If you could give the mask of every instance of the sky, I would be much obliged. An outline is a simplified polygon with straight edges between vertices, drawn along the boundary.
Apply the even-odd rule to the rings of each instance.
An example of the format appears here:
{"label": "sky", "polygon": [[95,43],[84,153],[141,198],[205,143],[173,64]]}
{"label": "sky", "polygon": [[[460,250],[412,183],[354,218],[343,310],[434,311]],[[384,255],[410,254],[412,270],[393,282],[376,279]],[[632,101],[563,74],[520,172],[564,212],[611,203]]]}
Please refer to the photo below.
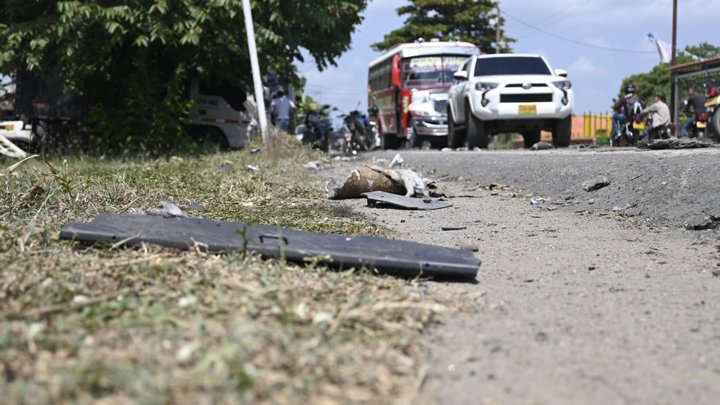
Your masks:
{"label": "sky", "polygon": [[[648,40],[647,33],[652,32],[658,38],[668,43],[672,42],[672,0],[500,0],[500,7],[505,19],[505,35],[517,40],[512,45],[513,52],[539,54],[545,57],[553,68],[567,69],[576,95],[575,114],[588,112],[599,113],[609,111],[612,100],[617,94],[623,78],[632,74],[649,72],[660,60],[654,44]],[[359,108],[366,111],[367,66],[379,54],[370,48],[371,44],[382,40],[385,34],[403,25],[405,17],[399,17],[394,10],[409,2],[404,0],[371,0],[363,15],[365,19],[353,35],[351,50],[338,59],[337,65],[319,73],[311,58],[299,66],[299,72],[307,78],[306,93],[311,95],[320,103],[334,105],[344,112]],[[678,0],[677,49],[704,42],[720,46],[718,19],[720,12],[720,0]]]}

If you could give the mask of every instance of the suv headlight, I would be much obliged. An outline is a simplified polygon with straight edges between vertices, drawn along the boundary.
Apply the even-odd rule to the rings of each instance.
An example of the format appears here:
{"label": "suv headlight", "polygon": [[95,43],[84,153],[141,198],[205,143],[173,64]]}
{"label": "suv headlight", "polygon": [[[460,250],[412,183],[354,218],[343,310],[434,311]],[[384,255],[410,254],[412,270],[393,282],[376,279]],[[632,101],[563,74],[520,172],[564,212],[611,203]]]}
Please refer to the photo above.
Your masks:
{"label": "suv headlight", "polygon": [[567,80],[562,80],[564,81],[553,82],[554,85],[558,88],[562,90],[569,90],[572,88],[572,84],[571,81]]}
{"label": "suv headlight", "polygon": [[483,92],[491,90],[497,88],[499,84],[498,83],[484,82],[477,82],[474,88],[478,91],[483,91]]}

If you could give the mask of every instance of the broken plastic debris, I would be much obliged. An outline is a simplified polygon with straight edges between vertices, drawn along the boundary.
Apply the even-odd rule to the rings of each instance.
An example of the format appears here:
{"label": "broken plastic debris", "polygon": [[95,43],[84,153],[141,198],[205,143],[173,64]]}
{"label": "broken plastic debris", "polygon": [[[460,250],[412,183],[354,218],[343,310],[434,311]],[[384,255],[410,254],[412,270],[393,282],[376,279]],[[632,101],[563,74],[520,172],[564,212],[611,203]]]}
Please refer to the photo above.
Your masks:
{"label": "broken plastic debris", "polygon": [[187,250],[194,249],[200,242],[208,252],[217,253],[234,251],[257,253],[265,257],[280,258],[301,264],[315,257],[326,257],[323,263],[331,267],[343,269],[356,268],[370,268],[382,273],[411,277],[422,276],[438,277],[475,278],[481,262],[470,252],[458,249],[369,236],[353,236],[307,232],[267,225],[248,225],[238,222],[216,221],[199,218],[176,217],[172,218],[142,215],[102,214],[88,223],[68,223],[60,231],[60,239],[88,242],[104,242],[131,245],[146,243]]}
{"label": "broken plastic debris", "polygon": [[465,226],[443,226],[440,228],[444,231],[451,231],[464,230],[468,228]]}
{"label": "broken plastic debris", "polygon": [[146,209],[141,211],[141,214],[157,216],[168,217],[185,217],[186,215],[178,206],[172,203],[165,201],[160,201],[157,207],[151,208]]}
{"label": "broken plastic debris", "polygon": [[404,160],[400,154],[399,153],[395,155],[387,167],[392,168],[397,165],[397,166],[401,166],[404,162]]}
{"label": "broken plastic debris", "polygon": [[363,194],[367,199],[368,206],[380,207],[385,206],[389,206],[415,210],[430,210],[446,208],[452,206],[451,204],[430,198],[415,198],[379,191],[364,193]]}
{"label": "broken plastic debris", "polygon": [[315,170],[317,171],[322,170],[322,164],[316,161],[311,161],[307,163],[303,166],[303,167],[310,170]]}

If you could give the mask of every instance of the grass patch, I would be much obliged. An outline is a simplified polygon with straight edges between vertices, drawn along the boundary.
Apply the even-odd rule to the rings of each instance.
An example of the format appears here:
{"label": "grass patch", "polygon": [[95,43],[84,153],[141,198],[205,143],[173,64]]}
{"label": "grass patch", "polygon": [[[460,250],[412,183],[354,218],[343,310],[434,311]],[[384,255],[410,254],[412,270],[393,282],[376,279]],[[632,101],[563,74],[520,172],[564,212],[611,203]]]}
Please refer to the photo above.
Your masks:
{"label": "grass patch", "polygon": [[[37,157],[11,172],[4,169],[14,162],[0,160],[0,307],[0,395],[6,403],[91,402],[103,399],[119,402],[168,403],[355,401],[396,398],[405,394],[417,375],[417,333],[445,308],[411,291],[423,288],[422,284],[372,275],[362,270],[335,272],[311,265],[300,266],[238,254],[210,255],[145,245],[135,248],[90,247],[57,240],[60,227],[70,221],[86,221],[101,213],[128,213],[155,206],[160,200],[173,202],[191,214],[213,219],[278,225],[305,230],[351,234],[382,235],[384,231],[363,218],[322,200],[322,178],[301,168],[306,161],[320,158],[315,152],[292,143],[278,142],[256,154],[244,151],[195,157],[117,160],[83,156],[47,161]],[[202,207],[202,212],[187,211],[188,207]],[[247,170],[248,164],[260,167],[259,171]]]}

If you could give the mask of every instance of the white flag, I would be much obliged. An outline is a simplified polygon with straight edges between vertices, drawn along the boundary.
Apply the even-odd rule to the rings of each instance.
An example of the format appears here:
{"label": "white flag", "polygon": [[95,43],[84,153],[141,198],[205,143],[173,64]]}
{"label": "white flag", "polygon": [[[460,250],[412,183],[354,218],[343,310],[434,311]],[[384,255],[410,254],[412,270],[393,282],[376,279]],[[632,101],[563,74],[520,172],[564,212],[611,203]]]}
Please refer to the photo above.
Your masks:
{"label": "white flag", "polygon": [[658,51],[659,56],[662,63],[669,63],[671,60],[671,50],[672,48],[670,44],[655,37],[653,33],[648,33],[649,40],[655,44]]}

